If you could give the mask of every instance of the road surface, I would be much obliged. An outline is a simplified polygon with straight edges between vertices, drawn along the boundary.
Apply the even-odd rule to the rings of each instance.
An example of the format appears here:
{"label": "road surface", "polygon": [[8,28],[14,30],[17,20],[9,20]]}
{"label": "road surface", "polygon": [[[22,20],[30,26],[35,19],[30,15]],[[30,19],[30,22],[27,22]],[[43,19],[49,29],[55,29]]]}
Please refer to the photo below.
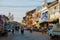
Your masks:
{"label": "road surface", "polygon": [[43,34],[40,32],[36,32],[30,33],[29,31],[25,31],[24,35],[20,35],[22,34],[19,32],[15,32],[14,36],[12,33],[7,34],[9,35],[7,36],[0,37],[0,40],[50,40],[50,38],[47,34]]}

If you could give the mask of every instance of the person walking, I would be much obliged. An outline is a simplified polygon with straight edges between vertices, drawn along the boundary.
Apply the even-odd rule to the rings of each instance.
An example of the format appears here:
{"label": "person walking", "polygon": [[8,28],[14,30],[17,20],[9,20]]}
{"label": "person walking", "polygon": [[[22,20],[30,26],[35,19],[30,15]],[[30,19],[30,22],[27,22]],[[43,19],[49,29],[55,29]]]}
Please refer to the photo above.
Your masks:
{"label": "person walking", "polygon": [[12,26],[12,34],[14,34],[14,26]]}
{"label": "person walking", "polygon": [[19,32],[20,34],[21,27],[19,27]]}
{"label": "person walking", "polygon": [[44,27],[41,27],[42,31],[42,35],[44,32]]}
{"label": "person walking", "polygon": [[12,34],[14,34],[14,29],[12,29]]}
{"label": "person walking", "polygon": [[32,33],[33,29],[31,27],[30,29],[30,33]]}
{"label": "person walking", "polygon": [[21,34],[24,34],[24,26],[22,26],[21,29]]}

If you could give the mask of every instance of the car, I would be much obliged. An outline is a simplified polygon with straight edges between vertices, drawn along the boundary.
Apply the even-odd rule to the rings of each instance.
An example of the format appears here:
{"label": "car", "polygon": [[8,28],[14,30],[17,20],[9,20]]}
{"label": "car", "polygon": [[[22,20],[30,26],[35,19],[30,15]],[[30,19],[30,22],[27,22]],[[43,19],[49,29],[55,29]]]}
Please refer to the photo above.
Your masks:
{"label": "car", "polygon": [[[59,27],[54,24],[53,24],[53,27],[52,27],[53,28],[48,31],[48,35],[50,36],[50,38],[55,38],[56,36],[60,36],[60,26]],[[60,24],[59,24],[60,25]]]}

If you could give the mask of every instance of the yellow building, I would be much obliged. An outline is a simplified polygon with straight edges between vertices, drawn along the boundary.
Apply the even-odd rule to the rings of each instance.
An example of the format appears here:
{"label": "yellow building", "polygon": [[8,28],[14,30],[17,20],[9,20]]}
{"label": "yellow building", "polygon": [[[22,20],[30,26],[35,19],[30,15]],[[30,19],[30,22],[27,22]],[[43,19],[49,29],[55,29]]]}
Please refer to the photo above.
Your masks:
{"label": "yellow building", "polygon": [[32,24],[33,20],[33,18],[32,14],[34,14],[36,10],[37,9],[33,9],[33,10],[27,12],[26,14],[26,18],[25,22],[29,28],[33,26]]}

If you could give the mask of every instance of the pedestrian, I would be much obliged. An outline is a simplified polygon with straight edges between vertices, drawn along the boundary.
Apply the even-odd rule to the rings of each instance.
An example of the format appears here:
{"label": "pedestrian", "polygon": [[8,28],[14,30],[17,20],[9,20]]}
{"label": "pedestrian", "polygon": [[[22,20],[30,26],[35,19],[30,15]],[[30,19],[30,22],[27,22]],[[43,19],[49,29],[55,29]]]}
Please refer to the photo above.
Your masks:
{"label": "pedestrian", "polygon": [[22,26],[21,29],[21,34],[24,34],[24,26]]}
{"label": "pedestrian", "polygon": [[12,34],[14,34],[14,26],[12,26]]}
{"label": "pedestrian", "polygon": [[30,28],[30,32],[31,34],[33,29],[31,28]]}
{"label": "pedestrian", "polygon": [[47,33],[48,29],[47,31],[47,24],[44,24],[44,33]]}
{"label": "pedestrian", "polygon": [[20,32],[20,26],[19,28],[19,34]]}
{"label": "pedestrian", "polygon": [[12,29],[12,34],[14,34],[14,29]]}
{"label": "pedestrian", "polygon": [[42,35],[44,32],[44,27],[42,27]]}

